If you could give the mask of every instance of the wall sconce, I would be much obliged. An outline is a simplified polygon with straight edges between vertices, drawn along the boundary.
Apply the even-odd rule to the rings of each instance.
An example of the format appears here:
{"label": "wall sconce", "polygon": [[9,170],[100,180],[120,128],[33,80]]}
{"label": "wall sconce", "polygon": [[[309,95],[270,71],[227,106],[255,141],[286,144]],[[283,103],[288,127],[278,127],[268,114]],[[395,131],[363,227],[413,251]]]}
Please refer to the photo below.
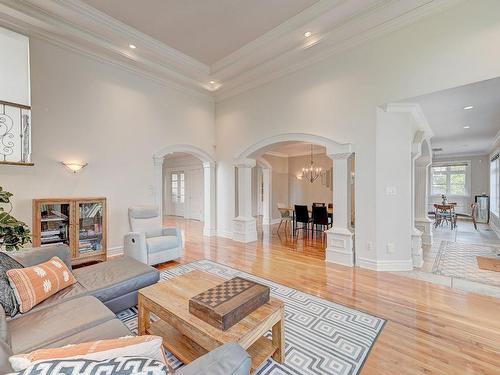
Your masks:
{"label": "wall sconce", "polygon": [[62,162],[60,163],[66,167],[66,168],[74,173],[76,173],[78,172],[88,165],[88,163],[83,163],[85,164],[73,162]]}

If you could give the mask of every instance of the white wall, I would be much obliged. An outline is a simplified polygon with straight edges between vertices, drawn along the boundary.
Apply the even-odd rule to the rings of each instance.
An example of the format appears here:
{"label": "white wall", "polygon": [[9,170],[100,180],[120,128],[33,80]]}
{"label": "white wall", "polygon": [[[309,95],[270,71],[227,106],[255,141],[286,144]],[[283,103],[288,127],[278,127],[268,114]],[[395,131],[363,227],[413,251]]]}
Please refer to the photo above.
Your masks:
{"label": "white wall", "polygon": [[[234,214],[234,177],[233,160],[242,150],[268,137],[284,133],[309,133],[324,136],[340,143],[353,143],[356,153],[356,254],[366,259],[386,262],[387,269],[401,261],[406,262],[411,259],[408,223],[400,220],[402,206],[411,206],[410,191],[410,149],[406,145],[399,147],[398,142],[411,142],[406,132],[376,137],[377,130],[383,133],[382,127],[377,128],[377,107],[388,103],[482,80],[500,76],[500,22],[498,16],[500,12],[500,2],[495,0],[469,0],[420,21],[399,31],[325,60],[252,90],[218,103],[216,117],[217,130],[218,188],[218,223],[220,232],[231,233]],[[378,188],[374,188],[377,180],[375,170],[383,167],[377,160],[398,160],[398,167],[391,182],[401,194],[391,197],[390,210],[385,205],[385,181],[378,181]],[[396,252],[387,254],[387,243],[396,243]],[[368,242],[374,243],[375,251],[368,249]],[[377,211],[386,210],[384,215],[377,215]],[[407,119],[400,119],[404,123],[408,123]]]}
{"label": "white wall", "polygon": [[271,187],[270,191],[271,199],[270,198],[271,206],[271,220],[276,220],[280,219],[280,214],[277,208],[278,202],[289,206],[289,202],[288,165],[288,158],[269,155],[262,156],[272,167],[271,178]]}
{"label": "white wall", "polygon": [[[470,206],[474,201],[475,196],[485,194],[489,195],[489,155],[473,156],[468,156],[455,157],[438,157],[434,156],[433,162],[437,163],[442,162],[455,162],[466,161],[470,162],[470,195],[463,197],[449,197],[449,201],[457,202],[456,212],[459,213],[470,214],[471,212]],[[429,187],[429,201],[428,211],[434,211],[433,203],[441,203],[441,196],[432,196],[430,186]]]}
{"label": "white wall", "polygon": [[[288,158],[289,175],[288,179],[289,191],[289,199],[290,205],[301,204],[311,207],[313,202],[321,202],[327,204],[332,202],[333,198],[331,175],[330,176],[330,183],[328,187],[322,183],[320,178],[313,183],[311,183],[307,180],[300,180],[296,178],[297,173],[301,171],[304,166],[309,164],[310,158],[309,154],[304,156],[296,156]],[[328,171],[332,168],[333,162],[326,154],[316,154],[314,157],[315,166],[322,167],[324,171]]]}
{"label": "white wall", "polygon": [[[214,116],[214,104],[210,99],[193,96],[155,83],[111,65],[100,62],[36,39],[30,41],[32,95],[33,155],[34,167],[0,166],[0,185],[14,194],[14,215],[31,225],[31,200],[35,198],[77,196],[103,196],[108,197],[109,247],[122,246],[123,234],[128,231],[127,210],[130,205],[155,203],[153,153],[171,144],[192,144],[212,154],[215,141]],[[79,174],[71,174],[58,163],[62,161],[80,160],[88,162],[88,166]]]}
{"label": "white wall", "polygon": [[29,41],[27,37],[0,27],[0,49],[2,55],[0,59],[0,101],[5,101],[19,104],[30,105],[29,54]]}

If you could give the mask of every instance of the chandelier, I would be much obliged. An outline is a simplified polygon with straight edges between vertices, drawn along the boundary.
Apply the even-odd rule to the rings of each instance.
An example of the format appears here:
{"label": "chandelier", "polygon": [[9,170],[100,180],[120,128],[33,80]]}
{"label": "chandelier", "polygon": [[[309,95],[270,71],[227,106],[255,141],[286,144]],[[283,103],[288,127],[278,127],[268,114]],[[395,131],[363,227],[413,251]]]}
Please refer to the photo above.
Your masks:
{"label": "chandelier", "polygon": [[310,163],[302,169],[302,173],[300,175],[300,180],[304,179],[310,182],[310,183],[314,183],[318,178],[322,177],[325,173],[325,171],[323,171],[321,167],[315,167],[314,165],[313,150],[313,146],[311,143]]}

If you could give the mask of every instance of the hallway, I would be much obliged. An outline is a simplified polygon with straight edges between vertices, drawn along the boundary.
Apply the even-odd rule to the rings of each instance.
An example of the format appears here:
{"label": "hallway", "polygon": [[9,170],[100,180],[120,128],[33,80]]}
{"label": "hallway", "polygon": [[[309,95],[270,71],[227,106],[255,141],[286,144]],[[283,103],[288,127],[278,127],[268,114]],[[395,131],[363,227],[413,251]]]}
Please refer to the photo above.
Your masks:
{"label": "hallway", "polygon": [[[450,230],[449,226],[438,227],[433,229],[433,242],[432,246],[423,246],[423,255],[424,263],[421,268],[403,272],[393,272],[396,274],[423,280],[442,285],[461,290],[474,292],[493,296],[500,297],[500,287],[477,282],[457,277],[444,276],[435,272],[436,260],[444,240],[450,243],[484,245],[492,245],[500,248],[500,239],[487,224],[477,223],[478,228],[477,232],[470,220],[459,220],[455,230]],[[495,275],[494,271],[487,271],[492,273],[493,277],[500,279],[500,275]]]}

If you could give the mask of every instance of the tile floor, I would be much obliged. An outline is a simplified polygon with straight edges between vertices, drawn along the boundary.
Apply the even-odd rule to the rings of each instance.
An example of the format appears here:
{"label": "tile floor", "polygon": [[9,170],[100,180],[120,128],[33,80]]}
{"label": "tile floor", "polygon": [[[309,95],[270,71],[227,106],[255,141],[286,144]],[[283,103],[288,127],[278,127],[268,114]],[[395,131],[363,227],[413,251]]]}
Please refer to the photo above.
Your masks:
{"label": "tile floor", "polygon": [[481,244],[500,245],[500,239],[491,229],[488,224],[478,224],[478,230],[476,231],[471,221],[465,220],[459,220],[457,224],[457,228],[453,230],[446,226],[434,229],[433,233],[434,237],[432,246],[424,246],[423,252],[424,254],[424,263],[422,268],[403,272],[393,272],[396,274],[414,278],[442,285],[461,290],[474,292],[500,298],[500,288],[494,286],[446,276],[433,274],[432,270],[436,256],[439,250],[442,241],[445,240],[455,242]]}

